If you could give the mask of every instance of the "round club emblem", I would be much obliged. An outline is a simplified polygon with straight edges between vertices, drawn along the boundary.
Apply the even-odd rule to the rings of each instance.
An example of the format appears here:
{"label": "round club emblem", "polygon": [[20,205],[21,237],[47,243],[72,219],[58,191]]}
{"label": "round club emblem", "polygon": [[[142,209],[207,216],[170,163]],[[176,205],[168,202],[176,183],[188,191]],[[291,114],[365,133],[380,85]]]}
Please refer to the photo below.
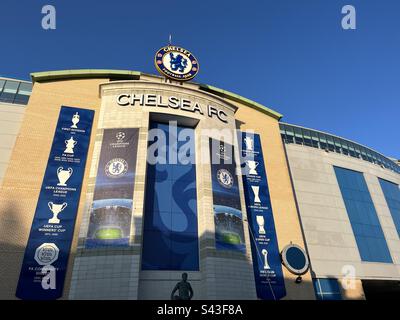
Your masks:
{"label": "round club emblem", "polygon": [[221,169],[217,171],[217,177],[218,181],[223,187],[227,188],[231,188],[233,184],[233,177],[231,173],[227,170],[225,169]]}
{"label": "round club emblem", "polygon": [[288,270],[292,273],[296,275],[303,275],[308,271],[309,267],[309,262],[307,254],[304,249],[299,246],[295,244],[289,244],[282,250],[281,255],[282,262]]}
{"label": "round club emblem", "polygon": [[197,75],[199,69],[199,65],[197,59],[193,56],[191,52],[183,48],[175,46],[167,46],[160,49],[156,52],[155,59],[155,65],[158,71],[163,75],[171,79],[181,81],[187,81],[193,78]]}
{"label": "round club emblem", "polygon": [[59,248],[53,243],[44,243],[41,245],[36,249],[34,258],[39,265],[49,265],[55,262],[58,258],[59,252]]}
{"label": "round club emblem", "polygon": [[116,158],[111,160],[107,163],[107,164],[105,168],[105,172],[107,176],[113,178],[117,178],[122,177],[126,173],[128,169],[128,165],[126,161],[124,159],[120,158]]}

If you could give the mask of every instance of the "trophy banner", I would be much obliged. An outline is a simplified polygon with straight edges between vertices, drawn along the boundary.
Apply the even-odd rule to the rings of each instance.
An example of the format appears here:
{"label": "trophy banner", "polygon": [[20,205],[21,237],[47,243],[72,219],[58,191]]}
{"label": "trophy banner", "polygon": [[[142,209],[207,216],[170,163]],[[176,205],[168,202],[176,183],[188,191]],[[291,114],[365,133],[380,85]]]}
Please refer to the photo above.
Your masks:
{"label": "trophy banner", "polygon": [[243,183],[249,227],[253,266],[256,285],[257,297],[264,300],[278,300],[286,295],[285,287],[278,244],[276,235],[273,215],[266,173],[264,165],[264,159],[261,146],[260,136],[257,134],[250,134],[242,133],[241,141],[242,145],[241,156]]}
{"label": "trophy banner", "polygon": [[227,250],[245,251],[245,243],[242,216],[240,197],[236,167],[236,163],[234,157],[234,146],[211,138],[209,140],[211,164],[212,183],[213,205],[215,228],[215,241],[216,249]]}
{"label": "trophy banner", "polygon": [[85,244],[85,248],[94,248],[108,246],[128,246],[129,242],[131,226],[133,202],[133,195],[135,179],[139,129],[137,128],[119,128],[115,129],[105,129],[101,148],[94,193],[93,202],[90,211],[90,219],[88,232]]}
{"label": "trophy banner", "polygon": [[64,282],[68,260],[75,224],[85,166],[90,139],[91,130],[94,114],[93,110],[62,106],[60,112],[43,181],[26,248],[16,293],[17,298],[31,300],[45,300],[56,299],[62,296]]}

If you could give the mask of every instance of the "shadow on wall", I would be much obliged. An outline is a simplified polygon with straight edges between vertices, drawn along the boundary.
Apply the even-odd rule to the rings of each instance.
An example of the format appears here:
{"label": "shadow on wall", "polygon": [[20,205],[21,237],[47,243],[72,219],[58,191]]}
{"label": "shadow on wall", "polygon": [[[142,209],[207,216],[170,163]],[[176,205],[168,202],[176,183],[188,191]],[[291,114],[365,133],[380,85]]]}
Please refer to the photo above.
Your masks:
{"label": "shadow on wall", "polygon": [[[215,250],[214,234],[208,233],[200,236],[200,259],[199,263],[201,272],[192,272],[184,270],[178,270],[174,272],[167,271],[168,279],[162,276],[150,280],[150,282],[156,284],[159,289],[155,292],[162,293],[154,295],[154,286],[148,286],[153,292],[152,297],[158,299],[169,300],[171,292],[177,282],[181,281],[181,274],[186,271],[189,275],[188,281],[192,284],[194,292],[194,299],[214,299],[213,295],[230,299],[248,299],[255,294],[250,291],[254,286],[253,267],[242,252]],[[16,299],[15,293],[26,244],[26,238],[29,233],[28,227],[32,222],[22,221],[18,213],[18,205],[8,205],[1,215],[0,224],[0,299]],[[284,299],[310,299],[310,291],[313,292],[312,283],[304,280],[300,284],[295,283],[295,275],[294,278],[285,278],[285,284],[288,295]],[[112,247],[103,251],[103,255],[112,256],[121,252]],[[96,280],[101,282],[116,276],[110,272],[107,278]],[[136,232],[141,226],[141,221],[135,221]],[[151,297],[143,292],[138,297],[144,296]],[[140,286],[138,290],[148,290]],[[104,296],[103,300],[113,298]],[[207,297],[207,292],[212,293]],[[250,270],[246,273],[242,271]]]}
{"label": "shadow on wall", "polygon": [[15,295],[17,283],[19,278],[26,243],[29,230],[27,226],[32,222],[23,221],[18,213],[18,204],[13,205],[8,204],[0,214],[0,299],[17,299]]}

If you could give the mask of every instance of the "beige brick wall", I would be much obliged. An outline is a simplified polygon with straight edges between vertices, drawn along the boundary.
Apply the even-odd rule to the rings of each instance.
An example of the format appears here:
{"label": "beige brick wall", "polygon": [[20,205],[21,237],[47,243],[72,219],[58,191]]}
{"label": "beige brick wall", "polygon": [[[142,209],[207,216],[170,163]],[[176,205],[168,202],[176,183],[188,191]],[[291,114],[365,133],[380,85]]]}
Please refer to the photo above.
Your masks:
{"label": "beige brick wall", "polygon": [[[94,252],[86,256],[78,249],[78,239],[81,247],[87,230],[89,206],[91,202],[103,128],[122,127],[140,127],[141,158],[145,155],[146,134],[149,112],[156,111],[198,118],[200,122],[196,132],[202,128],[222,128],[227,126],[215,120],[184,111],[145,107],[147,110],[126,110],[126,115],[115,103],[115,94],[121,90],[134,90],[146,93],[172,94],[188,98],[204,105],[210,103],[226,110],[230,116],[228,127],[234,129],[236,124],[234,118],[239,121],[241,129],[253,129],[261,136],[279,245],[281,249],[291,241],[304,247],[303,240],[277,120],[244,105],[224,100],[214,95],[199,91],[193,83],[182,86],[162,84],[159,80],[147,83],[134,81],[104,85],[102,102],[99,97],[100,84],[108,81],[101,79],[45,82],[35,84],[25,116],[0,193],[0,282],[2,286],[0,298],[10,299],[14,297],[23,255],[34,213],[61,105],[71,106],[96,110],[72,247],[63,298],[93,298],[93,292],[98,292],[97,298],[113,297],[118,298],[152,298],[153,279],[165,284],[165,288],[155,292],[162,298],[179,278],[179,272],[154,273],[140,272],[141,220],[143,209],[139,199],[144,199],[145,180],[143,163],[136,182],[134,196],[137,204],[134,214],[136,225],[131,226],[135,233],[131,237],[132,249],[115,253]],[[198,203],[200,250],[200,272],[189,274],[198,293],[197,298],[255,298],[255,291],[247,222],[243,221],[248,251],[244,256],[214,250],[211,234],[215,231],[212,209],[211,179],[209,169],[198,166]],[[288,299],[315,299],[309,273],[303,276],[304,281],[300,284],[294,284],[295,277],[283,267]],[[109,272],[120,272],[116,265],[128,270],[116,282],[103,276]],[[241,199],[243,211],[245,207],[241,181],[240,180]],[[234,106],[240,107],[234,117]],[[111,287],[110,295],[103,293]],[[79,252],[79,259],[73,259]],[[92,277],[93,270],[98,277]]]}
{"label": "beige brick wall", "polygon": [[[0,189],[0,280],[1,286],[0,299],[15,299],[15,293],[23,256],[34,214],[51,146],[60,109],[62,105],[98,110],[100,105],[100,100],[98,96],[98,86],[105,79],[92,79],[90,80],[77,80],[41,83],[35,83],[31,97],[25,111],[25,117],[15,143],[14,151],[11,156],[9,166]],[[89,171],[86,170],[81,193],[81,199],[85,199],[86,185]],[[77,240],[77,233],[75,233],[71,253],[71,257],[75,255]],[[76,225],[80,224],[83,200],[78,208],[78,215]],[[66,283],[65,291],[67,293],[71,267],[69,265]],[[93,150],[93,143],[90,144],[88,163]],[[98,113],[96,113],[93,127],[96,127]],[[91,140],[93,141],[96,130],[93,130]]]}
{"label": "beige brick wall", "polygon": [[4,103],[0,102],[0,186],[1,186],[3,178],[5,175],[11,155],[23,118],[25,110],[25,105],[20,105]]}

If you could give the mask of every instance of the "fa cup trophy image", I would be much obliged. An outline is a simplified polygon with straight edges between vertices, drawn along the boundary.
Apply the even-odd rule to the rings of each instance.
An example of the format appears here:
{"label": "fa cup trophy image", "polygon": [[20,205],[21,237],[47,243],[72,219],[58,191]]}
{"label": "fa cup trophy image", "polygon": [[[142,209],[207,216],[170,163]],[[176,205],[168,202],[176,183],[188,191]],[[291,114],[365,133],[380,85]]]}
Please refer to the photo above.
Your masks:
{"label": "fa cup trophy image", "polygon": [[77,124],[80,120],[80,117],[78,112],[75,112],[77,113],[73,115],[72,120],[73,125],[71,125],[71,128],[77,128]]}
{"label": "fa cup trophy image", "polygon": [[59,181],[58,186],[67,186],[66,183],[67,181],[71,176],[73,172],[73,169],[71,168],[66,169],[68,170],[63,170],[63,167],[59,167],[57,170],[57,174]]}
{"label": "fa cup trophy image", "polygon": [[261,234],[266,234],[264,226],[265,220],[264,222],[264,217],[259,215],[256,216],[256,221],[259,227],[258,233]]}
{"label": "fa cup trophy image", "polygon": [[256,175],[258,174],[256,170],[256,169],[259,164],[259,162],[250,160],[246,160],[247,165],[249,168],[249,174],[252,175]]}
{"label": "fa cup trophy image", "polygon": [[64,153],[66,153],[73,154],[74,152],[73,150],[75,146],[77,143],[78,142],[74,140],[72,136],[69,140],[65,140],[66,148],[64,151]]}
{"label": "fa cup trophy image", "polygon": [[58,214],[62,211],[67,207],[67,203],[57,204],[52,203],[54,202],[48,202],[48,205],[53,214],[53,217],[47,221],[51,224],[56,224],[60,223],[60,219],[58,218]]}

